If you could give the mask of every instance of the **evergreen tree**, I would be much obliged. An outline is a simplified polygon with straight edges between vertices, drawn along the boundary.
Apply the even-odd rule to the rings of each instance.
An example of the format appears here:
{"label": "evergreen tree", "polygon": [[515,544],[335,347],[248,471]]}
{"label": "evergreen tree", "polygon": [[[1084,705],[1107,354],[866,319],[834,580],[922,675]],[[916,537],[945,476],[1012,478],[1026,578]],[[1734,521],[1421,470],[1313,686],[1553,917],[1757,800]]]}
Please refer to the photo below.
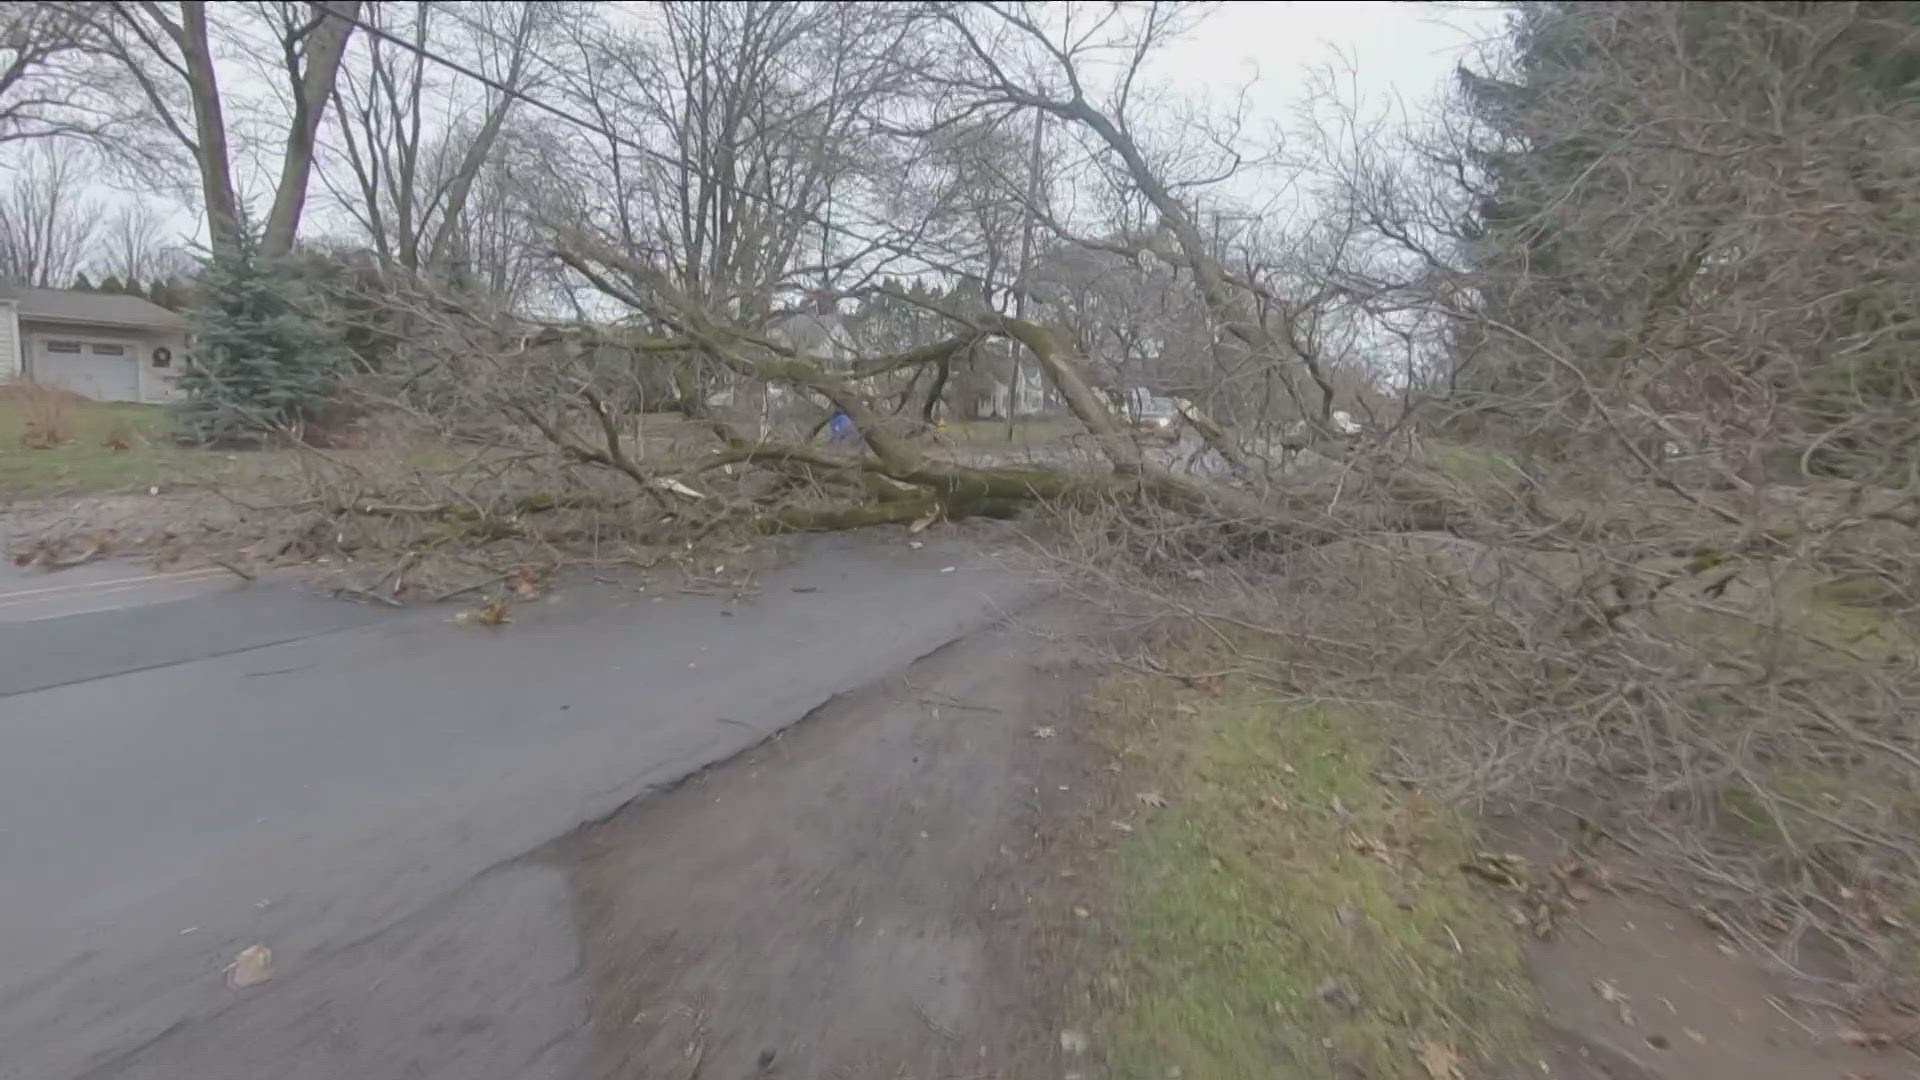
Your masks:
{"label": "evergreen tree", "polygon": [[101,280],[96,291],[104,294],[115,295],[125,294],[125,287],[116,275],[110,274]]}
{"label": "evergreen tree", "polygon": [[95,287],[84,272],[77,273],[70,287],[73,291],[81,291],[86,292],[95,291]]}
{"label": "evergreen tree", "polygon": [[261,261],[250,249],[206,263],[199,280],[199,302],[193,312],[195,355],[179,381],[189,398],[180,408],[184,428],[204,443],[259,443],[275,430],[318,419],[335,400],[344,354],[337,334],[311,316],[305,284],[286,264]]}
{"label": "evergreen tree", "polygon": [[[1506,60],[1487,74],[1460,72],[1462,114],[1452,128],[1473,211],[1455,234],[1464,241],[1465,274],[1480,313],[1549,346],[1566,363],[1549,365],[1511,335],[1468,325],[1456,332],[1457,355],[1475,357],[1451,389],[1497,418],[1518,399],[1552,403],[1582,436],[1599,432],[1582,412],[1592,391],[1623,395],[1614,414],[1663,415],[1666,426],[1643,433],[1656,446],[1684,428],[1700,443],[1763,444],[1788,475],[1812,468],[1860,477],[1903,459],[1906,420],[1920,398],[1910,373],[1920,338],[1920,231],[1913,198],[1912,103],[1920,86],[1920,6],[1901,4],[1666,4],[1544,2],[1517,5]],[[1535,441],[1548,429],[1527,416],[1517,426]]]}

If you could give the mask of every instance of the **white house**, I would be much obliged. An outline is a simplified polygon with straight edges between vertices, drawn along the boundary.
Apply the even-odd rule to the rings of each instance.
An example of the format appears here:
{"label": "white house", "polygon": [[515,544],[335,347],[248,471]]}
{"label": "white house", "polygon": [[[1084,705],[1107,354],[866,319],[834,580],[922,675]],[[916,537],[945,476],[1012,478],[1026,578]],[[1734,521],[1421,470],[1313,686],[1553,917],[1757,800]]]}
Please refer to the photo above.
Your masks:
{"label": "white house", "polygon": [[165,402],[182,396],[176,382],[186,361],[188,323],[184,317],[139,297],[82,291],[0,286],[0,381],[20,380],[63,388],[100,401]]}

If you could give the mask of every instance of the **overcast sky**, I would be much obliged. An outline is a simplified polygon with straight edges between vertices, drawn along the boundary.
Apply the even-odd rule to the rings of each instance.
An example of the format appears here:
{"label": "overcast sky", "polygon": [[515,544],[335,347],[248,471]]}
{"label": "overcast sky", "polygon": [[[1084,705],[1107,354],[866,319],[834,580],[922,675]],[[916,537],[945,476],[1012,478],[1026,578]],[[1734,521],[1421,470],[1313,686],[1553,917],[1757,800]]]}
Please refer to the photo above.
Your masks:
{"label": "overcast sky", "polygon": [[[1497,5],[1364,2],[1316,2],[1259,3],[1228,0],[1152,64],[1154,81],[1173,93],[1226,108],[1246,87],[1249,134],[1293,125],[1312,72],[1333,63],[1356,74],[1346,89],[1376,109],[1398,101],[1417,109],[1469,53],[1473,42],[1496,34],[1502,18]],[[341,223],[325,206],[325,187],[316,180],[308,224],[321,228]],[[199,214],[181,211],[174,225],[198,238],[205,230]],[[1235,192],[1258,202],[1258,191]],[[1245,183],[1256,186],[1261,180],[1250,176]]]}
{"label": "overcast sky", "polygon": [[1164,76],[1225,96],[1257,78],[1249,103],[1256,114],[1278,118],[1290,114],[1301,101],[1307,71],[1346,55],[1359,73],[1358,90],[1381,101],[1394,94],[1410,99],[1423,98],[1450,74],[1474,41],[1497,33],[1503,17],[1496,5],[1335,2],[1254,3],[1237,0],[1220,5],[1183,43],[1170,50],[1159,66]]}

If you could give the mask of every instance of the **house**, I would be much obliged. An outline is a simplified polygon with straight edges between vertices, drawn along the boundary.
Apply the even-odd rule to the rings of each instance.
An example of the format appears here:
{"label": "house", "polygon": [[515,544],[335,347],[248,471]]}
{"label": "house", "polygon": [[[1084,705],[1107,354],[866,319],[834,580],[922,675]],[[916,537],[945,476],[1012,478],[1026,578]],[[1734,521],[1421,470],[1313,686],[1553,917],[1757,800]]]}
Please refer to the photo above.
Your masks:
{"label": "house", "polygon": [[165,402],[181,397],[177,379],[186,362],[188,320],[141,297],[83,291],[0,286],[0,381],[19,380],[64,388],[101,401]]}
{"label": "house", "polygon": [[836,310],[817,307],[813,309],[782,313],[769,322],[766,334],[770,340],[808,356],[824,360],[832,367],[841,368],[851,363],[859,354],[858,346]]}

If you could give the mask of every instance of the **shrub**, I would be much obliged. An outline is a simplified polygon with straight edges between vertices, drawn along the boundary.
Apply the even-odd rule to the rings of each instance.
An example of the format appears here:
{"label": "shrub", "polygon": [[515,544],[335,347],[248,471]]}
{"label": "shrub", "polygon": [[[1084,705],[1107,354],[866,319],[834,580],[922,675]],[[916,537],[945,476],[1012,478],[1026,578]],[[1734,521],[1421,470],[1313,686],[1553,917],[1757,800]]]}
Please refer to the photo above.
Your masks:
{"label": "shrub", "polygon": [[194,312],[195,340],[192,360],[179,381],[189,400],[180,407],[183,431],[202,444],[258,444],[274,433],[296,432],[328,411],[337,399],[344,354],[337,331],[315,317],[303,280],[286,264],[263,260],[246,249],[212,259],[200,278],[200,303]]}

